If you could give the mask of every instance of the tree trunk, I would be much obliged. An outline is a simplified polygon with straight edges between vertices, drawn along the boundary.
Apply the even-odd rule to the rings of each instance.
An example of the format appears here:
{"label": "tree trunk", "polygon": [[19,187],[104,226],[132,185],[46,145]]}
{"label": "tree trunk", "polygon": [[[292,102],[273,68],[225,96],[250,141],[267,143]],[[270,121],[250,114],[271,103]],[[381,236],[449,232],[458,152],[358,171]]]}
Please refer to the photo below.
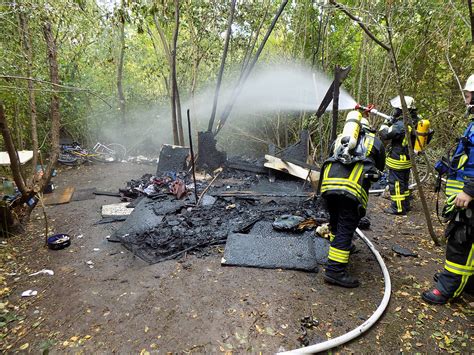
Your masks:
{"label": "tree trunk", "polygon": [[175,26],[173,36],[171,53],[172,61],[171,75],[172,85],[172,95],[174,115],[175,116],[174,120],[176,121],[178,137],[178,145],[184,145],[184,135],[180,105],[179,95],[177,81],[176,66],[176,62],[177,42],[179,30],[179,25],[180,21],[179,16],[179,0],[175,0]]}
{"label": "tree trunk", "polygon": [[221,61],[220,67],[217,80],[212,110],[210,120],[208,126],[208,131],[211,132],[213,128],[217,106],[220,88],[226,60],[228,49],[229,41],[231,36],[231,32],[235,8],[236,0],[232,0],[231,5],[227,26],[227,30],[226,35]]}
{"label": "tree trunk", "polygon": [[21,167],[20,162],[16,148],[11,135],[5,115],[4,111],[3,102],[0,101],[0,128],[2,136],[4,141],[5,147],[9,155],[10,161],[10,165],[13,177],[16,184],[18,188],[22,195],[27,195],[28,191],[21,173]]}
{"label": "tree trunk", "polygon": [[403,113],[403,119],[406,137],[408,144],[410,158],[412,163],[412,171],[417,185],[420,198],[425,216],[427,227],[430,235],[436,246],[441,244],[434,231],[431,219],[423,188],[419,176],[417,165],[415,161],[415,154],[411,142],[411,137],[409,127],[411,127],[408,121],[409,113],[407,105],[406,105],[404,93],[401,81],[401,77],[396,56],[394,52],[391,30],[388,23],[388,16],[386,16],[388,37],[389,41],[389,54],[396,77],[398,91],[401,101]]}
{"label": "tree trunk", "polygon": [[51,23],[48,21],[43,24],[43,31],[45,40],[47,47],[47,53],[49,66],[51,86],[51,100],[50,104],[51,120],[51,152],[49,156],[49,162],[45,172],[40,183],[40,191],[43,191],[44,188],[50,181],[53,169],[57,161],[59,154],[59,140],[60,122],[59,99],[58,89],[59,81],[59,75],[57,57],[57,49],[55,39],[52,32]]}
{"label": "tree trunk", "polygon": [[[34,179],[36,166],[38,162],[38,152],[39,148],[37,130],[37,117],[36,98],[34,89],[34,85],[32,80],[28,80],[29,107],[30,113],[30,124],[32,145],[33,155],[32,163],[33,171],[33,181]],[[33,55],[31,41],[31,37],[29,31],[28,23],[24,13],[19,11],[20,30],[22,34],[22,42],[25,52],[27,59],[27,74],[28,78],[32,78]]]}
{"label": "tree trunk", "polygon": [[171,51],[166,39],[164,32],[159,23],[155,14],[153,18],[156,29],[160,37],[167,60],[169,64],[170,70],[169,81],[171,85],[170,95],[171,113],[172,126],[173,134],[173,142],[175,145],[179,145],[179,138],[177,121],[176,110],[176,92],[174,89],[174,81],[175,75],[172,74],[175,70],[175,52]]}
{"label": "tree trunk", "polygon": [[125,108],[125,100],[122,83],[123,79],[124,53],[125,55],[125,37],[124,33],[125,27],[125,21],[123,13],[124,9],[124,1],[122,0],[122,6],[121,8],[122,12],[120,20],[120,38],[119,36],[120,43],[120,47],[119,60],[117,70],[117,89],[118,93],[119,109],[121,116],[121,120],[124,125],[126,123]]}
{"label": "tree trunk", "polygon": [[182,114],[180,96],[178,86],[176,83],[176,104],[177,118],[178,128],[178,132],[180,139],[180,145],[183,146],[185,145],[185,139],[182,121]]}

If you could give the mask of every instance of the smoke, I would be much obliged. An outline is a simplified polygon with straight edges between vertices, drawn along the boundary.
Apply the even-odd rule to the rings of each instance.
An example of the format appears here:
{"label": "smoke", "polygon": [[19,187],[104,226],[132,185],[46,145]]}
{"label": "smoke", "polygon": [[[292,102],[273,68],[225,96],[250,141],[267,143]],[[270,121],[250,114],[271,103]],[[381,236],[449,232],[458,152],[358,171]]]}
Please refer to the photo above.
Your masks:
{"label": "smoke", "polygon": [[[255,114],[260,114],[282,112],[315,112],[318,108],[332,82],[322,73],[301,65],[293,64],[266,66],[257,70],[254,74],[250,76],[240,92],[234,105],[229,120],[236,116],[239,120],[255,119]],[[214,86],[198,94],[192,101],[187,101],[181,106],[185,109],[191,108],[192,113],[199,122],[207,121],[211,114],[214,95]],[[217,108],[216,121],[219,117],[234,93],[236,79],[234,83],[221,89]],[[355,100],[341,87],[339,102],[339,110],[353,109],[356,104]],[[328,106],[328,110],[332,110],[332,103]]]}
{"label": "smoke", "polygon": [[[262,63],[248,79],[237,98],[230,115],[228,122],[219,138],[221,148],[227,150],[225,145],[226,133],[230,126],[255,127],[260,123],[282,114],[291,118],[293,113],[305,112],[310,113],[316,112],[332,81],[322,73],[298,64],[286,64],[272,65],[268,63]],[[96,111],[89,122],[96,122],[96,136],[91,141],[98,140],[104,143],[122,143],[131,154],[147,153],[157,157],[162,144],[173,144],[173,136],[171,124],[170,105],[166,98],[162,103],[134,104],[131,100],[127,104],[127,110],[126,125],[120,121],[121,114],[113,109],[107,112],[100,113]],[[182,113],[184,133],[187,142],[187,133],[186,110],[190,109],[194,133],[199,130],[207,130],[209,119],[211,114],[215,88],[214,80],[192,98],[182,100]],[[215,128],[226,105],[230,100],[234,92],[237,79],[230,80],[224,76],[218,102]],[[341,87],[339,102],[339,110],[353,109],[356,104],[355,100]],[[331,103],[327,110],[333,109]],[[186,97],[183,89],[181,96]],[[197,145],[197,136],[195,141]]]}
{"label": "smoke", "polygon": [[120,113],[114,109],[101,113],[95,112],[91,119],[92,122],[96,122],[95,136],[91,140],[92,145],[97,141],[104,143],[119,143],[125,146],[130,155],[142,154],[150,156],[157,157],[162,144],[173,144],[173,136],[171,124],[169,103],[165,103],[135,104],[131,101],[127,107],[126,122],[122,123]]}

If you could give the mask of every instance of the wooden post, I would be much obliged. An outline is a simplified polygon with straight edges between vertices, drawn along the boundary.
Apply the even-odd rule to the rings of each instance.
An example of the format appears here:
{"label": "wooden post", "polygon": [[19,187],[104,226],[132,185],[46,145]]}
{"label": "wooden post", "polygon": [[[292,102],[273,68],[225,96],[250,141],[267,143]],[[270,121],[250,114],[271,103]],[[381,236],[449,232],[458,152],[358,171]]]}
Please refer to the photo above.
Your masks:
{"label": "wooden post", "polygon": [[333,97],[332,118],[331,133],[330,140],[328,149],[332,145],[335,140],[337,136],[337,132],[338,110],[339,104],[340,82],[340,66],[336,64],[335,69],[334,76]]}

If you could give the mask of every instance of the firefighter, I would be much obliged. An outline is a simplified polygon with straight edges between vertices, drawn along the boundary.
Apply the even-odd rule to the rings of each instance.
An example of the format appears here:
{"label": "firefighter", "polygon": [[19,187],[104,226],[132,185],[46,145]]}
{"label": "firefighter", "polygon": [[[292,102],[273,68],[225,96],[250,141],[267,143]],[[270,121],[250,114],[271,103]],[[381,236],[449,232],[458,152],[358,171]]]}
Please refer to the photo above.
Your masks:
{"label": "firefighter", "polygon": [[[383,144],[369,128],[368,121],[357,111],[352,111],[348,114],[343,134],[336,140],[334,155],[323,163],[322,172],[321,193],[326,202],[330,216],[330,226],[332,238],[329,250],[328,259],[324,278],[326,282],[349,288],[359,287],[359,281],[348,273],[346,269],[349,261],[349,256],[354,247],[352,243],[352,238],[360,220],[365,214],[367,206],[369,188],[372,180],[378,180],[377,174],[384,169],[385,161],[385,153]],[[351,124],[357,133],[348,138],[346,128]],[[346,153],[351,144],[350,157]]]}
{"label": "firefighter", "polygon": [[[390,102],[394,110],[391,118],[386,120],[380,128],[379,133],[382,140],[391,142],[386,162],[389,169],[388,181],[390,196],[392,201],[390,207],[383,211],[387,213],[397,215],[405,215],[410,210],[409,201],[410,194],[409,187],[409,182],[411,163],[409,153],[408,143],[406,139],[402,110],[400,96],[393,98]],[[411,125],[415,128],[418,121],[418,117],[414,99],[405,95],[405,100],[407,104],[412,122]]]}
{"label": "firefighter", "polygon": [[474,287],[474,179],[474,73],[468,79],[464,89],[467,108],[467,116],[471,116],[469,124],[458,144],[452,159],[448,166],[447,175],[446,193],[448,197],[443,213],[450,221],[444,233],[447,238],[446,257],[444,269],[441,273],[435,274],[436,288],[422,293],[422,297],[426,302],[434,304],[445,304],[449,299],[458,297],[464,291],[472,292]]}

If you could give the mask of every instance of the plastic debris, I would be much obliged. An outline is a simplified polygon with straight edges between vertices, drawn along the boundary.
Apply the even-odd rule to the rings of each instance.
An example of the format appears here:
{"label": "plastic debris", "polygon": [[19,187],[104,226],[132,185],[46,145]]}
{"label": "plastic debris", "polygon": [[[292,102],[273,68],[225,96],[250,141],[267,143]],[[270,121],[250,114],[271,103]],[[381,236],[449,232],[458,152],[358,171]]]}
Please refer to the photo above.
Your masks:
{"label": "plastic debris", "polygon": [[330,230],[329,227],[329,223],[326,223],[316,228],[316,235],[317,235],[323,238],[328,239],[329,239]]}
{"label": "plastic debris", "polygon": [[34,290],[27,290],[23,292],[22,291],[21,297],[27,297],[36,296],[38,293],[38,291]]}
{"label": "plastic debris", "polygon": [[299,231],[310,230],[316,228],[319,224],[317,220],[313,218],[308,218],[301,222],[297,225],[297,230]]}
{"label": "plastic debris", "polygon": [[403,247],[398,245],[394,245],[393,247],[392,245],[392,250],[399,255],[408,257],[409,256],[414,257],[418,257],[418,254],[415,253],[409,249]]}
{"label": "plastic debris", "polygon": [[209,206],[213,205],[216,201],[217,199],[214,197],[210,195],[204,195],[201,202],[202,206]]}
{"label": "plastic debris", "polygon": [[299,224],[301,223],[305,220],[303,217],[291,215],[283,215],[281,216],[276,218],[272,225],[275,230],[285,230],[287,231],[292,230],[296,230]]}
{"label": "plastic debris", "polygon": [[363,216],[359,222],[359,223],[358,227],[362,230],[366,230],[370,228],[371,224],[371,223],[370,219],[367,216]]}
{"label": "plastic debris", "polygon": [[35,276],[41,274],[46,274],[52,276],[54,275],[54,271],[52,270],[47,269],[43,269],[39,271],[31,274],[28,276]]}

